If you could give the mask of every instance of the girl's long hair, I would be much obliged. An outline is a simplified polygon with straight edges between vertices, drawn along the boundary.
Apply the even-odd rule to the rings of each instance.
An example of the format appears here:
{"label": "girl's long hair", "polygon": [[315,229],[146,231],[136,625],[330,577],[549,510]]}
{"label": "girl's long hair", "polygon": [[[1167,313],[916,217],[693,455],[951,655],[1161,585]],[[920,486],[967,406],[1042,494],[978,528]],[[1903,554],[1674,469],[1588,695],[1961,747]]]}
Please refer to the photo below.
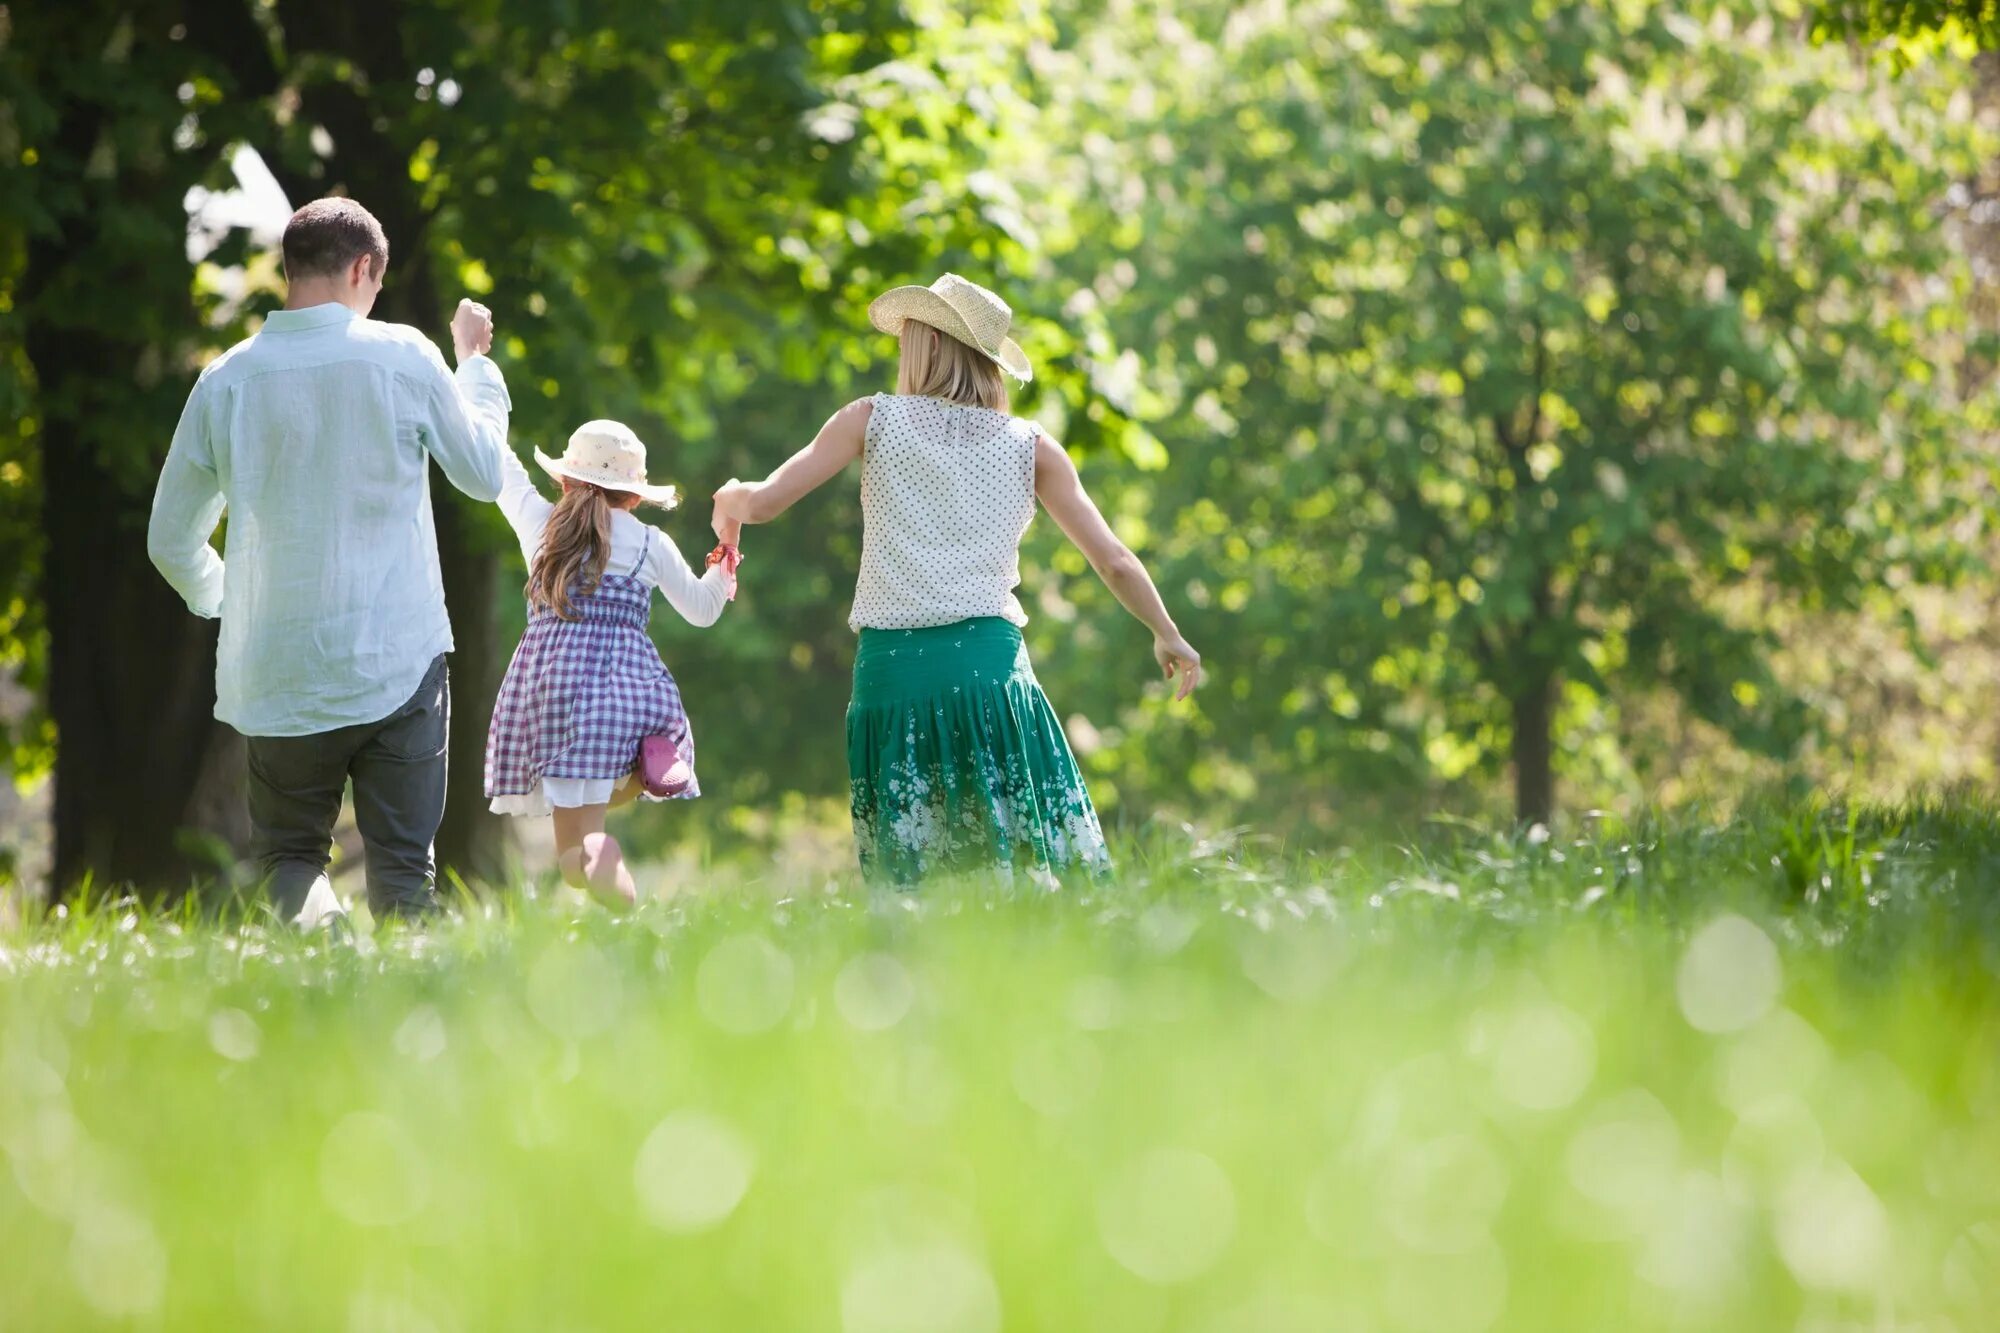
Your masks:
{"label": "girl's long hair", "polygon": [[603,487],[570,480],[550,516],[531,567],[525,591],[530,606],[546,606],[562,620],[578,620],[569,600],[573,585],[585,593],[596,588],[610,553],[613,504]]}
{"label": "girl's long hair", "polygon": [[900,336],[900,358],[897,394],[942,398],[963,405],[979,406],[1002,412],[1009,411],[1009,399],[1000,367],[986,356],[931,325],[912,319],[905,319]]}

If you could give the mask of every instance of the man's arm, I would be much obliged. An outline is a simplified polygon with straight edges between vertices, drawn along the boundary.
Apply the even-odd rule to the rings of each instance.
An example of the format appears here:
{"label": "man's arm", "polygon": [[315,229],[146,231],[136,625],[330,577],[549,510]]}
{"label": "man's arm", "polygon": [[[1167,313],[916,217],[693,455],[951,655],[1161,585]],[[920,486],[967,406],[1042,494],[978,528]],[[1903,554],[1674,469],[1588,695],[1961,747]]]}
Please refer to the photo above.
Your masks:
{"label": "man's arm", "polygon": [[148,531],[148,554],[155,566],[197,616],[216,619],[221,613],[224,585],[224,562],[208,543],[225,509],[208,433],[206,381],[197,381],[176,430],[157,485]]}
{"label": "man's arm", "polygon": [[446,368],[434,345],[423,341],[429,366],[425,388],[427,397],[423,430],[424,444],[454,486],[478,501],[491,502],[499,497],[505,483],[503,460],[506,450],[510,399],[499,368],[485,354],[491,343],[491,317],[485,308],[462,300],[451,329],[459,364],[455,378]]}

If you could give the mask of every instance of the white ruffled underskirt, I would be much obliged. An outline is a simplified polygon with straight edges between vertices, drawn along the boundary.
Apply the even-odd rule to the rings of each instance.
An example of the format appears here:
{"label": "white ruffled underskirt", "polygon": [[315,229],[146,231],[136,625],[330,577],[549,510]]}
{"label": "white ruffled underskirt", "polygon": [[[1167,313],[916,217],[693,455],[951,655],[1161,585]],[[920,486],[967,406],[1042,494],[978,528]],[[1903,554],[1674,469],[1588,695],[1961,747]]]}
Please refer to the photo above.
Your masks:
{"label": "white ruffled underskirt", "polygon": [[[497,814],[526,817],[549,816],[555,807],[568,808],[609,804],[614,792],[626,778],[588,779],[548,777],[539,781],[534,789],[528,793],[495,797],[490,802],[491,811]],[[656,797],[642,791],[639,800],[660,801],[671,798]]]}

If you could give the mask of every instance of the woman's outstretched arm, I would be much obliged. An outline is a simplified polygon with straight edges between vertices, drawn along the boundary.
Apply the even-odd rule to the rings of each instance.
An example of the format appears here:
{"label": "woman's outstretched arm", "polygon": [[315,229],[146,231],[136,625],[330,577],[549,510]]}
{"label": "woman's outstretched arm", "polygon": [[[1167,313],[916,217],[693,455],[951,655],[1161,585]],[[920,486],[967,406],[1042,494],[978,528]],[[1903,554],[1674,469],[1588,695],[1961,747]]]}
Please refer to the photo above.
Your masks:
{"label": "woman's outstretched arm", "polygon": [[1044,435],[1037,438],[1035,458],[1035,489],[1040,502],[1127,611],[1155,633],[1155,657],[1167,678],[1181,676],[1175,698],[1184,700],[1196,686],[1200,675],[1200,658],[1175,625],[1145,567],[1135,554],[1117,537],[1083,487],[1073,462],[1059,444]]}
{"label": "woman's outstretched arm", "polygon": [[801,498],[832,478],[861,456],[873,403],[865,399],[849,403],[828,419],[810,444],[802,448],[761,482],[748,483],[733,479],[715,493],[715,525],[719,536],[727,523],[764,523],[778,517]]}

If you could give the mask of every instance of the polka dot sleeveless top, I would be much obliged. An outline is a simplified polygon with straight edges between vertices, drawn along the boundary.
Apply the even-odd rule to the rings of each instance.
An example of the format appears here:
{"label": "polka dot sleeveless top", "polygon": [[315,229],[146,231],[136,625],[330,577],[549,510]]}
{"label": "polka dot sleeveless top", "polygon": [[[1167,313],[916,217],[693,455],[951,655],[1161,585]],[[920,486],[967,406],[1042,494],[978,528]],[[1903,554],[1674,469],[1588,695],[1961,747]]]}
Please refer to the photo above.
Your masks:
{"label": "polka dot sleeveless top", "polygon": [[942,625],[973,617],[998,616],[1022,626],[1028,619],[1013,591],[1019,583],[1018,545],[1035,512],[1034,457],[1039,425],[1004,413],[926,397],[879,394],[873,398],[865,439],[861,491],[865,533],[850,628],[906,629]]}

